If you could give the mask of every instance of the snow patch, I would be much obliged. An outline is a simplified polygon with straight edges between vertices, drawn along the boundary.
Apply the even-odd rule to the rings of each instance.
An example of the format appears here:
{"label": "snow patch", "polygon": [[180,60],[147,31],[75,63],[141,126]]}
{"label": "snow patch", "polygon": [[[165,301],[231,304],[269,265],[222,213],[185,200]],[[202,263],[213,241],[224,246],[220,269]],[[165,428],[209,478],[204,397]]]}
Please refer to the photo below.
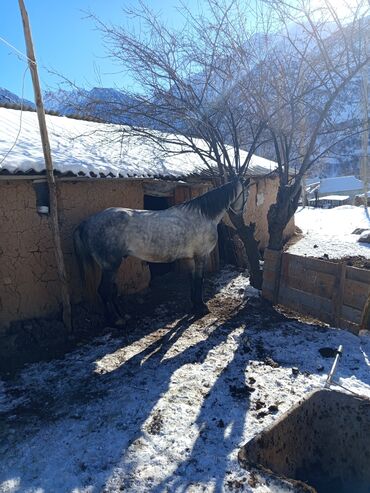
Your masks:
{"label": "snow patch", "polygon": [[302,230],[304,237],[288,249],[289,253],[314,257],[321,257],[326,254],[329,258],[336,259],[348,256],[363,256],[370,259],[370,245],[358,243],[358,236],[351,233],[357,228],[370,229],[370,220],[364,209],[365,208],[347,205],[329,209],[325,209],[306,207],[298,210],[295,215],[295,224]]}

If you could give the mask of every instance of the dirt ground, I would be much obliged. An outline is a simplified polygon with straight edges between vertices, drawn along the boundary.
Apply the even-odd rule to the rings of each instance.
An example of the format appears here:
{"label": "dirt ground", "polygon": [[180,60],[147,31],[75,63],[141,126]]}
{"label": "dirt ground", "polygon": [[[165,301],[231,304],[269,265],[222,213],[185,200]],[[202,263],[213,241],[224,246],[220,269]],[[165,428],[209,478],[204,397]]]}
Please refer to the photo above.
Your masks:
{"label": "dirt ground", "polygon": [[365,256],[346,256],[342,258],[338,259],[333,259],[322,256],[324,257],[319,257],[330,262],[338,263],[342,263],[342,262],[346,263],[346,265],[364,269],[370,269],[370,261],[369,259],[364,257]]}
{"label": "dirt ground", "polygon": [[[309,391],[323,385],[337,347],[342,343],[345,351],[337,376],[341,384],[357,392],[370,394],[369,362],[370,341],[341,330],[305,324],[274,309],[258,297],[243,272],[227,269],[206,279],[206,293],[210,314],[197,319],[188,314],[188,284],[183,278],[173,274],[157,279],[147,294],[125,299],[126,310],[131,316],[124,331],[101,326],[94,329],[99,335],[75,342],[73,350],[57,359],[32,364],[0,379],[0,493],[30,493],[163,492],[215,493],[241,491],[257,493],[295,492],[291,487],[242,468],[236,457],[241,446],[293,405]],[[95,317],[81,307],[81,333],[87,333]]]}
{"label": "dirt ground", "polygon": [[[25,364],[40,361],[48,361],[60,357],[77,346],[90,341],[95,337],[107,334],[113,334],[119,337],[123,335],[135,333],[138,339],[141,335],[142,320],[146,317],[156,316],[159,306],[166,306],[165,310],[175,319],[191,313],[190,294],[190,286],[187,273],[171,272],[162,276],[154,277],[148,290],[120,298],[120,308],[126,319],[126,324],[124,328],[116,328],[107,326],[103,314],[103,309],[99,300],[93,306],[86,303],[82,303],[72,308],[73,332],[68,334],[59,318],[31,319],[12,323],[10,327],[0,339],[0,375],[9,376],[20,369]],[[205,283],[204,296],[209,303],[209,308],[213,315],[222,320],[226,319],[238,304],[233,297],[229,298],[225,297],[221,305],[212,299],[217,289],[210,274],[209,281]]]}

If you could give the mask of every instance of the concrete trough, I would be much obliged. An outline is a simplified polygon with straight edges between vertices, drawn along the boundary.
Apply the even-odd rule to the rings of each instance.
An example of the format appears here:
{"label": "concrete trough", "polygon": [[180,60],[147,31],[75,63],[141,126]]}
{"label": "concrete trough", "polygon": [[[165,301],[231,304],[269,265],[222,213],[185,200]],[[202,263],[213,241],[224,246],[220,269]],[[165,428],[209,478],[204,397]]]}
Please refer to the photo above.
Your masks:
{"label": "concrete trough", "polygon": [[273,424],[244,445],[239,452],[239,462],[247,469],[256,468],[285,479],[294,486],[299,486],[298,491],[313,491],[319,493],[370,493],[370,399],[357,397],[352,395],[327,389],[323,389],[312,392]]}

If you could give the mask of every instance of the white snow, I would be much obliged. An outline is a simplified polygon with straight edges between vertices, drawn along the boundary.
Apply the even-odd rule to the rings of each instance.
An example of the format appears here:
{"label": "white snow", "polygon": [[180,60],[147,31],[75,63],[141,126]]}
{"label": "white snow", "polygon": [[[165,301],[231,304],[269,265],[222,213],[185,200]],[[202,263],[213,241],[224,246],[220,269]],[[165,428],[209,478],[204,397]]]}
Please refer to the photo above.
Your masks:
{"label": "white snow", "polygon": [[[91,122],[56,116],[46,115],[47,124],[54,169],[63,173],[71,172],[76,175],[90,176],[90,173],[125,177],[149,177],[153,176],[181,178],[205,169],[204,163],[195,153],[171,154],[166,155],[157,148],[152,141],[144,141],[137,137],[122,137],[121,126]],[[0,119],[1,129],[0,140],[0,168],[11,173],[33,171],[41,173],[45,168],[36,112],[22,111],[12,109],[0,108]],[[255,155],[253,155],[249,168],[251,174],[266,174],[275,169],[276,163]],[[15,141],[15,145],[4,161],[3,159]],[[176,148],[167,144],[167,149],[173,152]],[[241,150],[241,160],[246,152]],[[198,145],[206,145],[200,141]]]}
{"label": "white snow", "polygon": [[348,256],[363,256],[370,259],[370,245],[363,243],[358,243],[359,235],[351,233],[357,228],[370,229],[370,220],[363,207],[358,207],[346,205],[330,209],[324,209],[307,207],[299,209],[295,215],[295,223],[303,232],[303,238],[293,245],[288,248],[289,253],[314,257],[320,257],[326,254],[333,259],[339,259]]}
{"label": "white snow", "polygon": [[[370,336],[358,337],[346,331],[307,325],[278,314],[272,316],[255,297],[246,302],[250,295],[248,280],[243,274],[226,270],[213,280],[217,293],[212,302],[212,313],[199,320],[173,319],[164,305],[158,307],[153,318],[140,318],[140,329],[147,328],[139,339],[134,331],[126,337],[107,334],[71,352],[64,359],[30,365],[16,377],[2,381],[0,388],[0,410],[2,414],[0,432],[0,492],[57,493],[134,492],[217,492],[240,491],[261,493],[291,491],[266,476],[255,482],[250,473],[239,466],[236,455],[242,445],[287,410],[308,392],[323,385],[333,361],[322,357],[318,350],[323,347],[337,348],[341,343],[345,350],[335,377],[341,384],[361,394],[370,396]],[[226,314],[221,309],[231,303],[234,307]],[[270,405],[279,406],[276,414],[268,411]],[[294,377],[291,367],[299,367],[299,374]],[[248,394],[246,385],[253,389]]]}
{"label": "white snow", "polygon": [[[350,198],[348,195],[342,195],[344,196],[338,195],[326,195],[328,196],[323,196],[318,199],[319,200],[325,200],[340,201],[344,201]],[[315,200],[314,198],[313,200]]]}

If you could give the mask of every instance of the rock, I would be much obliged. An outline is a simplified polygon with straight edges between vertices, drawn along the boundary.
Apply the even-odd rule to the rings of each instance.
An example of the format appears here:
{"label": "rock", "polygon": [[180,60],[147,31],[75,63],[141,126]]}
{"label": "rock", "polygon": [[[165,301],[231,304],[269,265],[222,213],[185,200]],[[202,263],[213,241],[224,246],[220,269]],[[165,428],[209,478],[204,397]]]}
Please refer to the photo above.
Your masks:
{"label": "rock", "polygon": [[359,242],[366,243],[370,243],[370,230],[364,230],[360,235],[360,236],[357,241]]}
{"label": "rock", "polygon": [[266,412],[262,411],[257,414],[257,419],[261,419],[265,418],[268,414],[268,412]]}
{"label": "rock", "polygon": [[299,374],[299,369],[297,367],[293,367],[292,370],[292,374],[296,376]]}
{"label": "rock", "polygon": [[280,364],[272,359],[271,357],[266,357],[264,361],[265,364],[274,368],[276,368],[280,367]]}
{"label": "rock", "polygon": [[364,231],[368,231],[366,229],[362,228],[357,228],[350,234],[354,234],[359,235],[363,233]]}
{"label": "rock", "polygon": [[319,353],[320,353],[322,357],[327,358],[333,358],[338,354],[337,349],[332,348],[328,347],[324,347],[319,349]]}
{"label": "rock", "polygon": [[258,399],[255,403],[255,410],[259,411],[261,409],[264,407],[265,407],[265,403],[263,401],[259,400]]}
{"label": "rock", "polygon": [[231,396],[236,399],[241,399],[249,397],[250,393],[254,392],[256,389],[248,385],[242,386],[243,387],[238,387],[230,384],[229,389]]}

